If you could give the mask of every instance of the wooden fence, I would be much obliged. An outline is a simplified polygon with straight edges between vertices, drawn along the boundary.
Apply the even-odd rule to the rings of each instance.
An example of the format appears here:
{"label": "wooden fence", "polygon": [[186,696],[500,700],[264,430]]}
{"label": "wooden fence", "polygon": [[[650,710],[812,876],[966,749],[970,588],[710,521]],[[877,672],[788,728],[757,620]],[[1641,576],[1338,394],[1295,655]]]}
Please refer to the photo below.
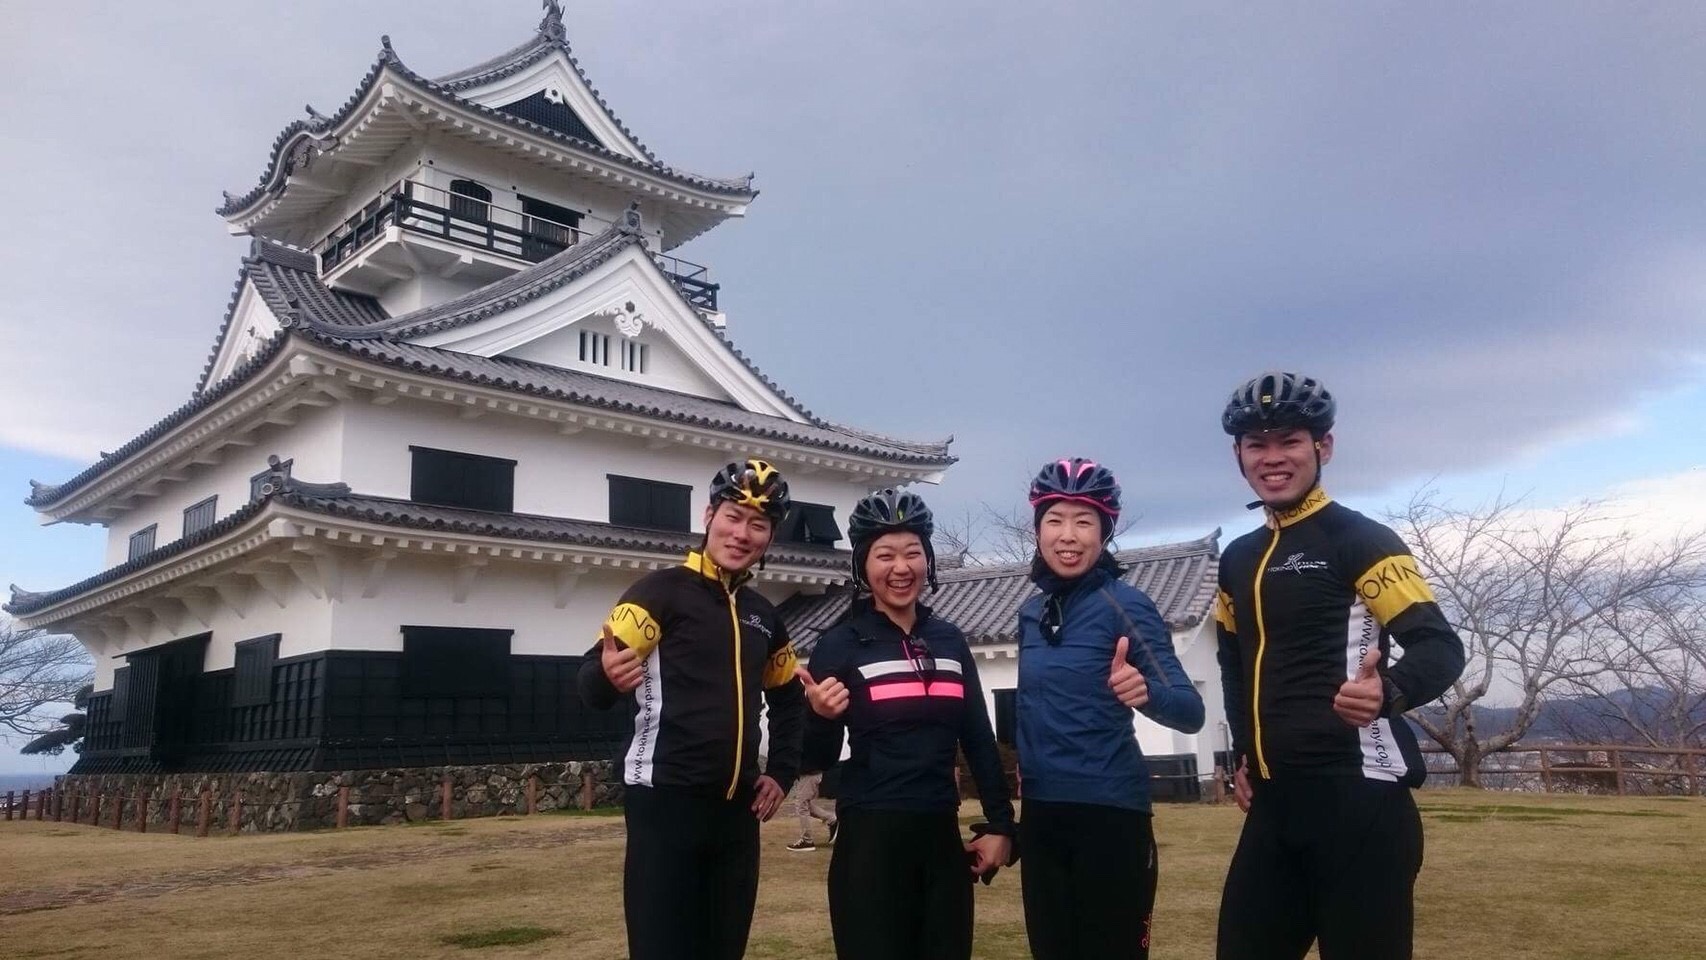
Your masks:
{"label": "wooden fence", "polygon": [[[1602,793],[1622,795],[1702,795],[1702,782],[1706,777],[1706,749],[1659,748],[1640,745],[1549,743],[1517,745],[1482,758],[1478,771],[1483,785],[1514,789]],[[1454,763],[1436,764],[1434,757],[1449,757],[1441,747],[1430,745],[1423,747],[1424,759],[1428,760],[1429,777],[1455,782],[1461,773]]]}

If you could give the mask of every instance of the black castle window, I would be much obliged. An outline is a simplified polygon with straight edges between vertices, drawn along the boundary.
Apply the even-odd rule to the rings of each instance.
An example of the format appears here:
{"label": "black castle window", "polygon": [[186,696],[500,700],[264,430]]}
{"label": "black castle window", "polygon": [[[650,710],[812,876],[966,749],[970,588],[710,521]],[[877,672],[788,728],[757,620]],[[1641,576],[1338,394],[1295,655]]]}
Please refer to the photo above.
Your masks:
{"label": "black castle window", "polygon": [[457,628],[425,626],[403,626],[404,647],[400,693],[406,698],[505,697],[509,691],[509,654],[512,631],[501,629]]}
{"label": "black castle window", "polygon": [[235,646],[235,665],[231,707],[263,706],[271,702],[273,690],[273,671],[276,663],[280,635],[275,634],[238,642]]}
{"label": "black castle window", "polygon": [[457,179],[451,181],[449,189],[451,216],[460,219],[483,223],[488,221],[492,192],[484,186],[471,180]]}
{"label": "black castle window", "polygon": [[691,509],[692,487],[683,485],[609,474],[610,523],[620,525],[686,532],[691,529]]}
{"label": "black castle window", "polygon": [[157,530],[157,524],[152,524],[129,537],[128,554],[127,559],[134,560],[154,550]]}
{"label": "black castle window", "polygon": [[183,535],[187,537],[203,530],[213,525],[216,515],[217,496],[205,499],[183,510]]}
{"label": "black castle window", "polygon": [[830,546],[842,539],[842,534],[834,519],[834,506],[798,501],[794,501],[782,524],[782,528],[776,538],[777,542],[789,542]]}
{"label": "black castle window", "polygon": [[410,499],[416,502],[443,506],[506,512],[513,511],[514,473],[516,461],[416,446],[410,446],[413,455]]}

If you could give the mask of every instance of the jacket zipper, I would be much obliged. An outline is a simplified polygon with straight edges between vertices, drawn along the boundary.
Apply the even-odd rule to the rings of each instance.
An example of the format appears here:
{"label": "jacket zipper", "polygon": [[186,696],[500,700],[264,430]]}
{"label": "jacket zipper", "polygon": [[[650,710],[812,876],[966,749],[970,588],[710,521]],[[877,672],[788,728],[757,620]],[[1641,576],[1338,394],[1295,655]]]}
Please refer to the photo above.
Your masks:
{"label": "jacket zipper", "polygon": [[1266,643],[1265,628],[1262,606],[1261,587],[1264,573],[1279,541],[1281,530],[1276,517],[1273,536],[1259,563],[1254,582],[1254,603],[1258,640],[1252,689],[1252,713],[1258,771],[1261,779],[1272,779],[1266,762],[1263,748],[1260,703],[1262,668]]}
{"label": "jacket zipper", "polygon": [[726,799],[734,799],[738,787],[744,747],[744,692],[741,680],[741,634],[735,597],[724,585],[729,605],[732,633],[732,644],[734,664],[733,674],[736,697],[736,749],[734,759],[734,766],[730,785],[726,794]]}

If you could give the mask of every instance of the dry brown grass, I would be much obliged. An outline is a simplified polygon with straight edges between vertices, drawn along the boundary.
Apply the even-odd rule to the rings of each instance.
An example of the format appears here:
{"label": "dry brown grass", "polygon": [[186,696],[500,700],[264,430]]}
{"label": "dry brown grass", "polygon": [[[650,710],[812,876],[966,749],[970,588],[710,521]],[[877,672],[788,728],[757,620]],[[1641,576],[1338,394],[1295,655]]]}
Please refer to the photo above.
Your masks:
{"label": "dry brown grass", "polygon": [[[607,816],[540,816],[305,834],[196,839],[47,823],[0,823],[0,955],[10,958],[103,958],[142,955],[253,960],[294,960],[301,955],[367,957],[563,957],[609,960],[625,957],[620,918],[621,821]],[[1546,797],[1451,791],[1422,794],[1429,849],[1418,896],[1417,958],[1633,958],[1671,960],[1700,957],[1706,926],[1699,904],[1706,901],[1706,801]],[[1157,811],[1162,873],[1154,955],[1159,960],[1210,958],[1219,887],[1240,820],[1234,808],[1166,806]],[[791,818],[766,827],[763,882],[748,957],[772,959],[830,957],[824,889],[828,853],[792,854],[783,849],[795,828]],[[1026,957],[1016,875],[1004,873],[992,888],[978,888],[978,956],[997,960]],[[448,941],[457,938],[486,945],[473,953]]]}

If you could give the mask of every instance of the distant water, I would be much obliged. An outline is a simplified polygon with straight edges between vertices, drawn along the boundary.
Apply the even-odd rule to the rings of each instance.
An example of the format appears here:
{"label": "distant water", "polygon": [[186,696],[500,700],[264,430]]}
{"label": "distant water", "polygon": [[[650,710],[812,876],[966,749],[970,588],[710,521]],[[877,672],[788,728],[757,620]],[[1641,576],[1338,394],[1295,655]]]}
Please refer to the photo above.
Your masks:
{"label": "distant water", "polygon": [[33,791],[52,786],[55,774],[51,773],[25,773],[23,774],[0,774],[0,800],[7,790],[21,793],[22,790],[28,789]]}

